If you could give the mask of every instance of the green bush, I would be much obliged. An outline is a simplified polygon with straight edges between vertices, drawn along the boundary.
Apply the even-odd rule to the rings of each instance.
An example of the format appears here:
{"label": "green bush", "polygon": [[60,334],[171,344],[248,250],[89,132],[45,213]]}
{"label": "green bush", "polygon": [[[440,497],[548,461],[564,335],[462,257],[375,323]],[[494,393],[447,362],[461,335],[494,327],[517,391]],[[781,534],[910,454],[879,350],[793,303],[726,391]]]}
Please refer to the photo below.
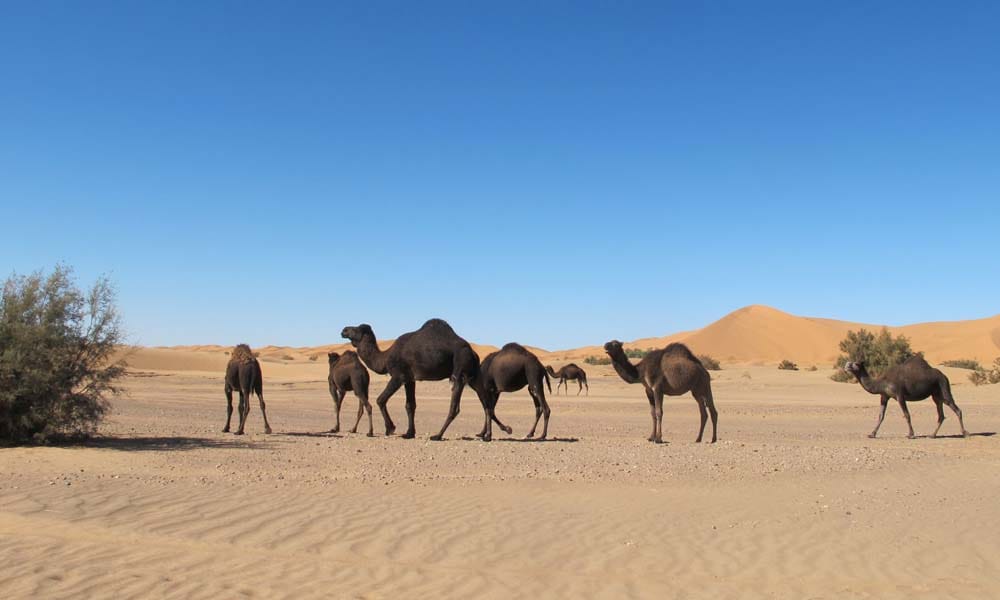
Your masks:
{"label": "green bush", "polygon": [[798,370],[798,366],[793,362],[789,360],[785,359],[786,360],[782,360],[778,367],[779,370]]}
{"label": "green bush", "polygon": [[698,359],[707,370],[716,371],[721,370],[721,366],[718,360],[715,359],[711,356],[702,354],[704,355],[698,355]]}
{"label": "green bush", "polygon": [[981,370],[983,368],[977,360],[971,359],[958,359],[956,360],[946,360],[941,363],[943,366],[974,370]]}
{"label": "green bush", "polygon": [[836,372],[830,377],[835,381],[847,382],[856,380],[853,376],[842,370],[847,362],[864,362],[870,374],[874,377],[879,377],[890,368],[901,363],[917,354],[912,350],[908,339],[904,335],[894,336],[884,327],[877,336],[863,328],[858,331],[850,331],[839,346],[841,351],[845,353],[839,356],[835,364]]}
{"label": "green bush", "polygon": [[108,408],[108,398],[121,393],[116,381],[125,374],[125,363],[111,358],[124,337],[115,301],[115,292],[109,280],[102,278],[86,293],[77,288],[69,267],[59,266],[46,277],[41,272],[26,276],[13,276],[6,280],[0,300],[0,443],[43,442],[54,435],[78,435],[92,433]]}
{"label": "green bush", "polygon": [[608,357],[589,356],[584,359],[585,364],[596,365],[610,365],[612,360]]}
{"label": "green bush", "polygon": [[633,348],[631,349],[625,349],[625,353],[628,358],[633,359],[639,359],[643,358],[655,349],[650,348],[644,349]]}

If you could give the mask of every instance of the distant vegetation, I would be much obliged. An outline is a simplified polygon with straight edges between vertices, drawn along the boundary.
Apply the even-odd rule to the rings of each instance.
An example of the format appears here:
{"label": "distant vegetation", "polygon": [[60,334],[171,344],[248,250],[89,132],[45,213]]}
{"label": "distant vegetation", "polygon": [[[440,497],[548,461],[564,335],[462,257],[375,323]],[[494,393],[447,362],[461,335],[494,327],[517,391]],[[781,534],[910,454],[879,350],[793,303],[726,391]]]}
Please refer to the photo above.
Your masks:
{"label": "distant vegetation", "polygon": [[988,371],[984,368],[980,366],[968,375],[970,382],[977,386],[988,384],[995,384],[1000,383],[1000,357],[994,360],[992,368]]}
{"label": "distant vegetation", "polygon": [[721,366],[718,360],[714,359],[711,355],[698,355],[698,359],[706,369],[712,371],[716,371],[721,370]]}
{"label": "distant vegetation", "polygon": [[816,365],[812,365],[805,370],[807,371],[814,372],[818,370],[818,368]]}
{"label": "distant vegetation", "polygon": [[832,380],[840,382],[851,382],[855,380],[854,376],[844,371],[843,367],[848,362],[864,362],[870,374],[874,377],[879,377],[889,369],[916,355],[910,346],[909,339],[902,335],[894,336],[884,327],[878,335],[864,329],[849,332],[839,346],[843,354],[839,356],[835,364],[835,373],[831,376]]}
{"label": "distant vegetation", "polygon": [[786,359],[782,360],[778,367],[779,370],[791,370],[796,371],[799,369],[796,363]]}
{"label": "distant vegetation", "polygon": [[625,353],[628,358],[635,359],[642,359],[651,352],[655,350],[654,348],[640,349],[635,348],[631,349],[625,349]]}
{"label": "distant vegetation", "polygon": [[976,371],[984,369],[977,360],[971,359],[958,359],[956,360],[948,360],[941,363],[943,366],[957,368],[967,369]]}
{"label": "distant vegetation", "polygon": [[611,361],[609,357],[589,356],[584,359],[585,364],[596,365],[610,365]]}
{"label": "distant vegetation", "polygon": [[119,394],[118,380],[125,374],[125,362],[112,359],[124,338],[113,287],[108,279],[100,278],[91,289],[85,291],[78,288],[68,267],[58,266],[48,277],[39,272],[28,276],[12,276],[5,281],[0,299],[0,443],[44,442],[56,436],[89,434],[94,431],[107,410],[109,398]]}

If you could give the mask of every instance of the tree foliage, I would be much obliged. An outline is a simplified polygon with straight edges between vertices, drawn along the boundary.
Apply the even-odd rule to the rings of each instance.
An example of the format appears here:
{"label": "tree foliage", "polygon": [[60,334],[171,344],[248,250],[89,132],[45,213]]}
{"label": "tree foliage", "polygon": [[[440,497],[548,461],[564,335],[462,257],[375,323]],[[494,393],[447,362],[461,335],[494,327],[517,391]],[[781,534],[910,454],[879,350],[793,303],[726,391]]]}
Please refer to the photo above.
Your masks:
{"label": "tree foliage", "polygon": [[839,347],[844,354],[840,355],[835,364],[836,371],[831,378],[837,381],[854,381],[853,376],[842,370],[847,362],[863,362],[873,377],[879,377],[889,369],[916,355],[910,345],[908,338],[902,335],[894,336],[889,332],[887,328],[883,328],[877,335],[863,328],[857,331],[849,331],[845,339],[841,341]]}
{"label": "tree foliage", "polygon": [[74,435],[92,433],[108,408],[108,399],[119,394],[118,380],[125,372],[124,362],[114,359],[114,354],[123,339],[122,325],[116,306],[115,290],[107,278],[100,278],[89,291],[82,291],[76,285],[70,267],[58,266],[48,275],[39,272],[26,276],[12,276],[5,281],[0,299],[0,442],[15,443],[44,441],[54,435]]}

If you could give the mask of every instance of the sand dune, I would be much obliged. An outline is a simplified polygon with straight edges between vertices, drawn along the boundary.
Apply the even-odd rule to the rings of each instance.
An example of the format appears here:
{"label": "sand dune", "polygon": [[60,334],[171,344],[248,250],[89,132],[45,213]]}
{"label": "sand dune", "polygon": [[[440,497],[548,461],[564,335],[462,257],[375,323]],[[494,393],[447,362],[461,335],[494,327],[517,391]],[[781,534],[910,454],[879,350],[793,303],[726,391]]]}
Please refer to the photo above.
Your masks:
{"label": "sand dune", "polygon": [[[708,354],[725,363],[773,364],[787,358],[803,365],[830,366],[839,354],[839,343],[849,331],[864,328],[878,332],[882,325],[797,316],[766,306],[752,305],[733,312],[702,329],[634,340],[625,345],[630,348],[661,347],[671,342],[686,342],[697,354]],[[987,365],[1000,355],[1000,315],[988,318],[962,321],[925,323],[888,328],[892,333],[909,336],[913,348],[923,352],[933,362],[954,359],[973,358]],[[223,368],[230,347],[217,345],[193,345],[172,347],[140,348],[132,356],[130,363],[133,369],[180,371],[217,371]],[[316,347],[265,346],[255,349],[263,362],[271,366],[310,363],[321,367],[318,371],[325,370],[326,354],[332,351],[343,352],[352,348],[349,343],[335,343]],[[579,348],[553,351],[527,346],[545,361],[558,365],[572,361],[579,362],[589,356],[604,356],[602,345],[596,344]],[[496,350],[497,346],[472,343],[481,358]],[[380,347],[384,350],[390,347],[394,340],[381,340]],[[595,372],[611,371],[595,367]]]}

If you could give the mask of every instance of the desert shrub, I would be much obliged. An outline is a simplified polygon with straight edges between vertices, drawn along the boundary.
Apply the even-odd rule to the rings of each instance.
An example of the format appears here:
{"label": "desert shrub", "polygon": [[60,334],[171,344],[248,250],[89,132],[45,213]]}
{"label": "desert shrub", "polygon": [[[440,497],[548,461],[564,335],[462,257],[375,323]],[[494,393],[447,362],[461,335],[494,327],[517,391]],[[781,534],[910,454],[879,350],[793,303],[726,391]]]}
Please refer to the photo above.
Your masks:
{"label": "desert shrub", "polygon": [[874,377],[879,377],[890,368],[901,363],[917,354],[912,350],[908,339],[904,335],[894,336],[884,327],[878,335],[863,329],[848,332],[847,336],[840,343],[839,347],[844,354],[840,355],[835,364],[836,372],[830,377],[835,381],[847,382],[854,381],[854,377],[842,370],[847,362],[864,362],[870,374]]}
{"label": "desert shrub", "polygon": [[108,279],[102,277],[86,293],[78,288],[69,267],[57,266],[48,277],[39,272],[26,276],[12,276],[5,281],[0,301],[0,441],[8,443],[43,442],[56,435],[79,435],[93,432],[108,408],[108,399],[121,393],[116,381],[125,373],[124,361],[112,361],[113,353],[124,339],[114,289]]}
{"label": "desert shrub", "polygon": [[976,386],[988,384],[995,384],[1000,383],[1000,358],[995,359],[991,370],[988,371],[981,366],[969,374],[969,380]]}
{"label": "desert shrub", "polygon": [[786,360],[782,360],[778,367],[779,370],[798,370],[798,366],[793,362],[789,360],[785,359]]}
{"label": "desert shrub", "polygon": [[818,367],[815,365],[811,365],[811,366],[806,369],[806,370],[810,372],[814,372],[818,370]]}
{"label": "desert shrub", "polygon": [[314,362],[318,360],[319,356],[320,355],[313,355],[309,357],[309,360]]}
{"label": "desert shrub", "polygon": [[994,361],[992,370],[988,373],[988,380],[990,384],[995,384],[1000,383],[1000,358],[994,359]]}
{"label": "desert shrub", "polygon": [[294,360],[294,357],[290,355],[286,354],[284,354],[279,358],[282,360],[290,361]]}
{"label": "desert shrub", "polygon": [[589,356],[584,359],[584,363],[591,365],[610,365],[612,360],[608,357],[593,356]]}
{"label": "desert shrub", "polygon": [[956,360],[946,360],[941,363],[943,366],[974,370],[980,370],[983,368],[977,360],[971,359],[958,359]]}
{"label": "desert shrub", "polygon": [[631,349],[625,349],[625,353],[628,358],[633,359],[639,359],[643,358],[655,349],[650,348],[644,349],[633,348]]}
{"label": "desert shrub", "polygon": [[707,370],[717,371],[721,370],[721,366],[718,360],[714,359],[711,355],[698,355],[698,359]]}

